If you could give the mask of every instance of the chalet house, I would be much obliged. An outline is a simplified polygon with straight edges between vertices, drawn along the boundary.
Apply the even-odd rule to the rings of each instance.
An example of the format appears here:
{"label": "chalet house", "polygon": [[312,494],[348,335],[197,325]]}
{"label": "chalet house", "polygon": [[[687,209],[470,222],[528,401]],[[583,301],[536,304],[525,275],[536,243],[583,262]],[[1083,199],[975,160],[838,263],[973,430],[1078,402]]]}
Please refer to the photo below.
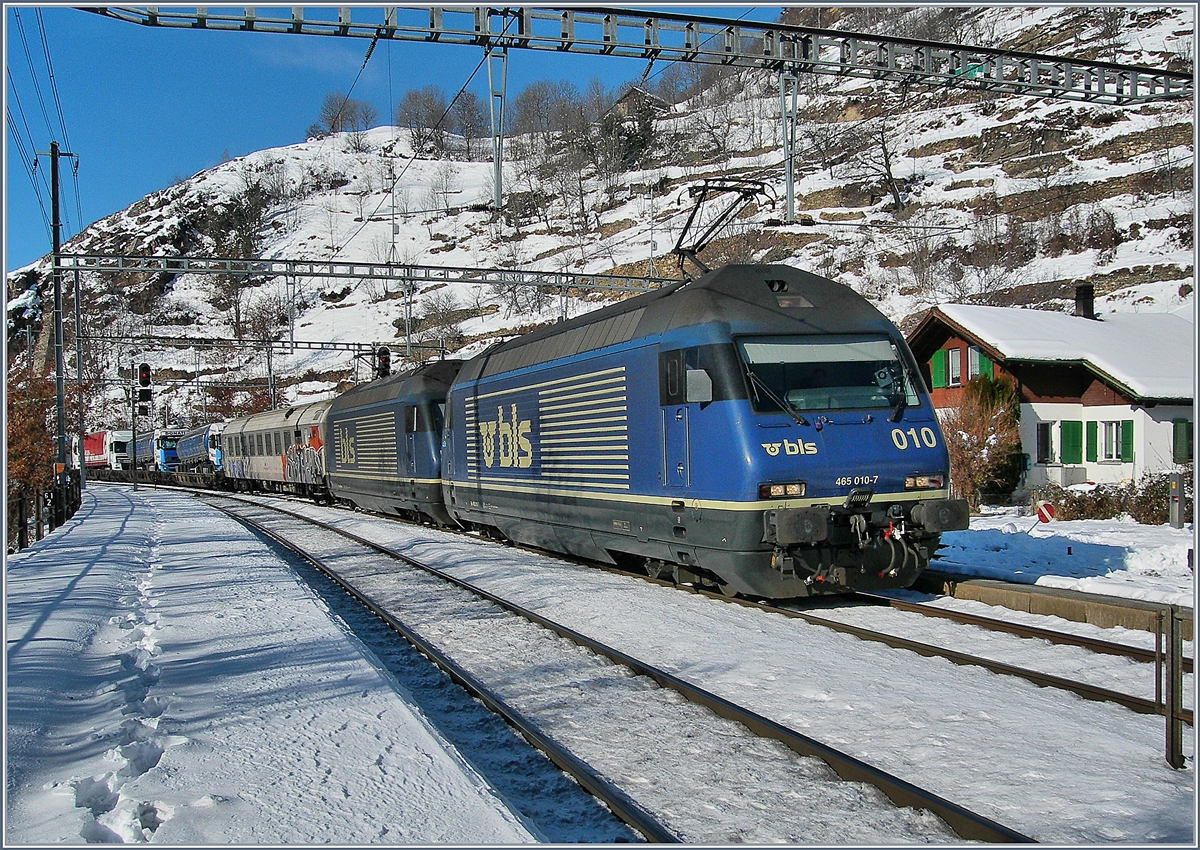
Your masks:
{"label": "chalet house", "polygon": [[623,93],[614,105],[614,111],[622,118],[629,118],[635,115],[643,108],[648,108],[654,118],[658,118],[670,112],[672,107],[668,102],[644,89],[637,86],[633,86]]}
{"label": "chalet house", "polygon": [[1092,288],[1085,285],[1077,288],[1075,314],[1016,308],[946,304],[931,309],[909,335],[909,342],[937,409],[957,407],[964,382],[978,375],[1006,376],[1014,382],[1021,405],[1020,433],[1026,466],[1019,493],[1045,484],[1114,483],[1139,479],[1144,473],[1168,470],[1193,460],[1194,326],[1189,313],[1117,313],[1094,317]]}

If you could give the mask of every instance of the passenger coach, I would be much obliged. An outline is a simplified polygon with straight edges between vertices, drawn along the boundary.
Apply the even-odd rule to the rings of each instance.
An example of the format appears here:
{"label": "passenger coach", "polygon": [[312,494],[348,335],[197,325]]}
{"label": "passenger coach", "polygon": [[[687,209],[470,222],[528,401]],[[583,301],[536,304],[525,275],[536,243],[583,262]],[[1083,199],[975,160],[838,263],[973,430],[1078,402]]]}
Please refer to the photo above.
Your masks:
{"label": "passenger coach", "polygon": [[262,486],[276,491],[323,497],[327,494],[325,447],[328,437],[325,425],[326,413],[332,402],[327,400],[243,417],[226,422],[220,441],[226,477],[235,487],[252,488]]}
{"label": "passenger coach", "polygon": [[495,529],[513,541],[709,583],[726,592],[776,597],[909,585],[927,564],[942,531],[967,527],[966,502],[948,499],[948,457],[930,400],[903,338],[887,318],[850,289],[790,266],[730,266],[491,348],[465,365],[450,392],[442,463],[445,510],[461,525]]}

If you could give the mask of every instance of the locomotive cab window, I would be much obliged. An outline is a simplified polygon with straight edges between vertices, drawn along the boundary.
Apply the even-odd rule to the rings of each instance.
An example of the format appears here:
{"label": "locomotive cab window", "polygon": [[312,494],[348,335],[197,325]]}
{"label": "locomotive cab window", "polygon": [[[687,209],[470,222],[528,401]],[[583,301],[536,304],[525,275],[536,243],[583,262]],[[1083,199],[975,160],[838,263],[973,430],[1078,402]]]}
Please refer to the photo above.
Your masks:
{"label": "locomotive cab window", "polygon": [[767,337],[743,338],[736,343],[747,369],[751,399],[756,410],[770,412],[788,408],[798,412],[885,408],[920,405],[916,385],[895,343],[886,335],[839,335],[816,337]]}

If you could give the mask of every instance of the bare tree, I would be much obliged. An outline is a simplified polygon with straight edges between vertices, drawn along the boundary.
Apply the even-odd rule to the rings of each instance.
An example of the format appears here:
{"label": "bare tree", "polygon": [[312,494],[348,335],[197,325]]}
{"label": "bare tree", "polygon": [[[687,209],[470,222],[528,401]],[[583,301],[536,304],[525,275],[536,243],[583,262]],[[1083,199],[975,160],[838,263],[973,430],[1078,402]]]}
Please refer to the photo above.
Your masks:
{"label": "bare tree", "polygon": [[1111,61],[1118,61],[1124,24],[1127,11],[1123,6],[1105,6],[1094,8],[1091,13],[1099,31],[1099,47],[1105,57]]}
{"label": "bare tree", "polygon": [[464,90],[453,103],[452,108],[453,125],[464,141],[467,160],[473,160],[478,153],[472,144],[489,133],[489,120],[481,99],[472,91]]}
{"label": "bare tree", "polygon": [[461,323],[464,317],[464,312],[454,293],[447,289],[440,289],[422,300],[423,311],[418,323],[417,341],[424,343],[443,342],[455,342],[462,336]]}
{"label": "bare tree", "polygon": [[959,406],[951,409],[942,417],[941,424],[950,458],[952,480],[957,493],[968,501],[973,509],[979,506],[981,495],[986,492],[1011,492],[1015,486],[1020,469],[1021,445],[1019,433],[1020,402],[1009,380],[980,376],[970,380],[964,385]]}
{"label": "bare tree", "polygon": [[894,160],[895,141],[892,137],[892,132],[886,121],[864,121],[849,126],[838,135],[835,143],[848,155],[830,168],[832,176],[848,179],[876,181],[883,183],[885,190],[891,195],[895,211],[903,209],[905,205],[899,183],[895,175]]}
{"label": "bare tree", "polygon": [[510,126],[515,135],[529,135],[536,149],[545,151],[550,145],[551,133],[579,133],[587,124],[583,99],[574,85],[568,82],[537,81],[524,88],[512,101],[512,118]]}
{"label": "bare tree", "polygon": [[322,129],[327,133],[334,133],[368,129],[378,118],[378,112],[368,102],[351,99],[339,92],[331,92],[325,95],[318,116],[319,125],[313,125]]}
{"label": "bare tree", "polygon": [[446,150],[445,135],[445,119],[448,109],[448,104],[445,92],[439,86],[431,85],[406,92],[396,109],[396,126],[409,130],[414,151],[423,154],[441,154]]}

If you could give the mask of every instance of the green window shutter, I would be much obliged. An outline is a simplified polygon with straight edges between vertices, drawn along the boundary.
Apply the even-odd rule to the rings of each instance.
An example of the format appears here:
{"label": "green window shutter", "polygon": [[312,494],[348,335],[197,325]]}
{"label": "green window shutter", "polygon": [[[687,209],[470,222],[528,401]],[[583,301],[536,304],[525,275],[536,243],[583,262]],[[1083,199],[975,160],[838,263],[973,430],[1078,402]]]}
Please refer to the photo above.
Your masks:
{"label": "green window shutter", "polygon": [[933,388],[944,388],[946,385],[946,350],[939,350],[933,354],[931,361],[931,375]]}
{"label": "green window shutter", "polygon": [[979,374],[988,378],[994,378],[993,363],[982,350],[979,350]]}
{"label": "green window shutter", "polygon": [[1121,460],[1126,463],[1133,462],[1134,458],[1134,424],[1133,420],[1124,420],[1121,424],[1120,437],[1121,435]]}
{"label": "green window shutter", "polygon": [[1098,422],[1094,421],[1087,422],[1086,439],[1086,458],[1088,462],[1096,462],[1098,458]]}
{"label": "green window shutter", "polygon": [[1193,460],[1193,423],[1186,419],[1174,419],[1173,424],[1173,462],[1181,464],[1188,463]]}
{"label": "green window shutter", "polygon": [[1083,425],[1082,421],[1061,421],[1060,426],[1061,462],[1065,464],[1082,464]]}

